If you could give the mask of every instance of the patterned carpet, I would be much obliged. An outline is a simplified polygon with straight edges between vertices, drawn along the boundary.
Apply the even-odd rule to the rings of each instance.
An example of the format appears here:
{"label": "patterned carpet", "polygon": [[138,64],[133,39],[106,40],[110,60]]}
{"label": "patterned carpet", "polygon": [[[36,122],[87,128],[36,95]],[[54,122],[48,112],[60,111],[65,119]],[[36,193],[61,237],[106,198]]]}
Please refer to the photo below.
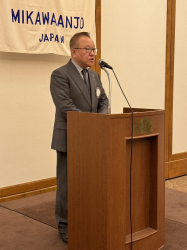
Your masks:
{"label": "patterned carpet", "polygon": [[184,192],[187,192],[187,175],[180,177],[171,179],[166,181],[165,183],[165,187]]}

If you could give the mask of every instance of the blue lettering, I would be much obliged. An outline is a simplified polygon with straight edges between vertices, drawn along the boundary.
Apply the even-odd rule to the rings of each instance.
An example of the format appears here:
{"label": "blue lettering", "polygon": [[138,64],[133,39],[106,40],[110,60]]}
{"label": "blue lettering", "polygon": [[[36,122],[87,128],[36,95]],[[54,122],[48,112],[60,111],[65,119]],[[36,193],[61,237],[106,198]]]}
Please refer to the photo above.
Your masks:
{"label": "blue lettering", "polygon": [[13,9],[11,9],[12,13],[12,21],[13,23],[15,20],[15,23],[18,18],[18,23],[20,23],[20,10],[18,10],[16,16]]}
{"label": "blue lettering", "polygon": [[46,13],[48,14],[46,14],[42,12],[42,13],[43,22],[44,26],[46,21],[48,25],[49,23],[49,12]]}
{"label": "blue lettering", "polygon": [[45,43],[45,41],[49,41],[47,34],[45,34],[44,41]]}
{"label": "blue lettering", "polygon": [[62,15],[60,15],[58,21],[58,26],[61,25],[62,25],[63,29],[64,27],[64,25]]}
{"label": "blue lettering", "polygon": [[33,22],[31,16],[33,13],[33,12],[32,10],[28,16],[28,10],[27,12],[27,17],[26,15],[27,19],[27,25],[28,23],[29,18],[30,19],[32,26],[33,24]]}
{"label": "blue lettering", "polygon": [[24,25],[24,10],[22,10],[22,22]]}
{"label": "blue lettering", "polygon": [[72,17],[70,17],[70,21],[66,15],[66,29],[68,25],[68,22],[71,29],[72,27]]}
{"label": "blue lettering", "polygon": [[50,40],[51,42],[54,37],[54,34],[50,33]]}
{"label": "blue lettering", "polygon": [[41,42],[42,42],[43,38],[43,34],[42,33],[42,38],[38,40]]}
{"label": "blue lettering", "polygon": [[61,36],[61,43],[64,43],[64,36]]}
{"label": "blue lettering", "polygon": [[40,12],[38,12],[37,15],[35,23],[35,26],[38,22],[41,26],[40,16]]}
{"label": "blue lettering", "polygon": [[[84,20],[85,19],[81,18],[80,25],[80,29],[83,29],[84,27]],[[81,24],[81,20],[82,22],[82,27]]]}
{"label": "blue lettering", "polygon": [[53,13],[51,21],[51,26],[53,22],[54,23],[57,25],[56,22],[55,14]]}
{"label": "blue lettering", "polygon": [[77,20],[77,25],[75,26],[74,24],[74,28],[77,29],[78,28],[78,24],[80,17],[75,17],[73,18]]}
{"label": "blue lettering", "polygon": [[58,35],[56,35],[55,38],[55,43],[57,41],[59,43]]}

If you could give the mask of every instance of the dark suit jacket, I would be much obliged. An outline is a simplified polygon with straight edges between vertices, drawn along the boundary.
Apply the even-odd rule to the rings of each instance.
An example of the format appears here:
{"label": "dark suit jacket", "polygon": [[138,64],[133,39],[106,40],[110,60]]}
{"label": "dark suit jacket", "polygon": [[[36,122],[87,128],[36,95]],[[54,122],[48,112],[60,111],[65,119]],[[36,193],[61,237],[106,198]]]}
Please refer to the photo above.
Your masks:
{"label": "dark suit jacket", "polygon": [[[89,112],[94,113],[107,113],[108,107],[108,101],[99,76],[94,70],[88,69],[89,78],[90,82],[91,90],[91,100],[88,93],[85,82],[80,75],[74,64],[70,60],[67,64],[57,69],[52,73],[51,78],[51,82],[50,87],[51,93],[54,103],[56,107],[56,111],[54,127],[53,133],[52,144],[51,148],[58,151],[67,152],[67,111]],[[101,94],[99,98],[96,95],[96,89],[100,89]]]}

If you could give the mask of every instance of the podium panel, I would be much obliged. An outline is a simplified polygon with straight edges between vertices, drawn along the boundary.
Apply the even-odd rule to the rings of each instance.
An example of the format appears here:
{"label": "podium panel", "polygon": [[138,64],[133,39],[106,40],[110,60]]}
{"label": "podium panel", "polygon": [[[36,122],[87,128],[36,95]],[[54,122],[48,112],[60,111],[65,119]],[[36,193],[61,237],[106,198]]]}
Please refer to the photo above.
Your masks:
{"label": "podium panel", "polygon": [[132,181],[131,185],[132,199],[131,203],[133,239],[133,250],[156,250],[161,249],[164,245],[164,235],[165,215],[164,211],[165,187],[165,163],[164,159],[165,117],[165,112],[161,110],[156,110],[134,109],[134,115],[133,140],[131,137],[131,132],[132,117],[129,109],[124,109],[125,113],[116,115],[95,114],[76,112],[68,112],[68,204],[68,233],[69,239],[68,246],[68,250],[130,250],[131,239],[130,218],[130,170],[131,148],[131,141],[133,141],[132,154]]}

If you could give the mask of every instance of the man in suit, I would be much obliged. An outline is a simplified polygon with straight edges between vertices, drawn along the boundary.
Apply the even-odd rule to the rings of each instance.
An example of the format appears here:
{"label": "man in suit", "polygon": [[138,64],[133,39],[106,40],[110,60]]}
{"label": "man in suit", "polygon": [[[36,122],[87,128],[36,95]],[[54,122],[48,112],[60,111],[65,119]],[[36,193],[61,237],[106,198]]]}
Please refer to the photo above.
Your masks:
{"label": "man in suit", "polygon": [[96,72],[88,68],[93,66],[95,61],[95,55],[97,52],[97,48],[87,32],[80,32],[73,36],[70,41],[70,48],[72,57],[67,64],[57,69],[52,73],[50,89],[53,100],[56,107],[56,111],[53,135],[52,144],[52,149],[57,150],[57,184],[56,203],[55,214],[60,237],[64,242],[68,243],[68,233],[67,210],[67,111],[98,113],[107,114],[108,106],[108,101],[99,76]]}

